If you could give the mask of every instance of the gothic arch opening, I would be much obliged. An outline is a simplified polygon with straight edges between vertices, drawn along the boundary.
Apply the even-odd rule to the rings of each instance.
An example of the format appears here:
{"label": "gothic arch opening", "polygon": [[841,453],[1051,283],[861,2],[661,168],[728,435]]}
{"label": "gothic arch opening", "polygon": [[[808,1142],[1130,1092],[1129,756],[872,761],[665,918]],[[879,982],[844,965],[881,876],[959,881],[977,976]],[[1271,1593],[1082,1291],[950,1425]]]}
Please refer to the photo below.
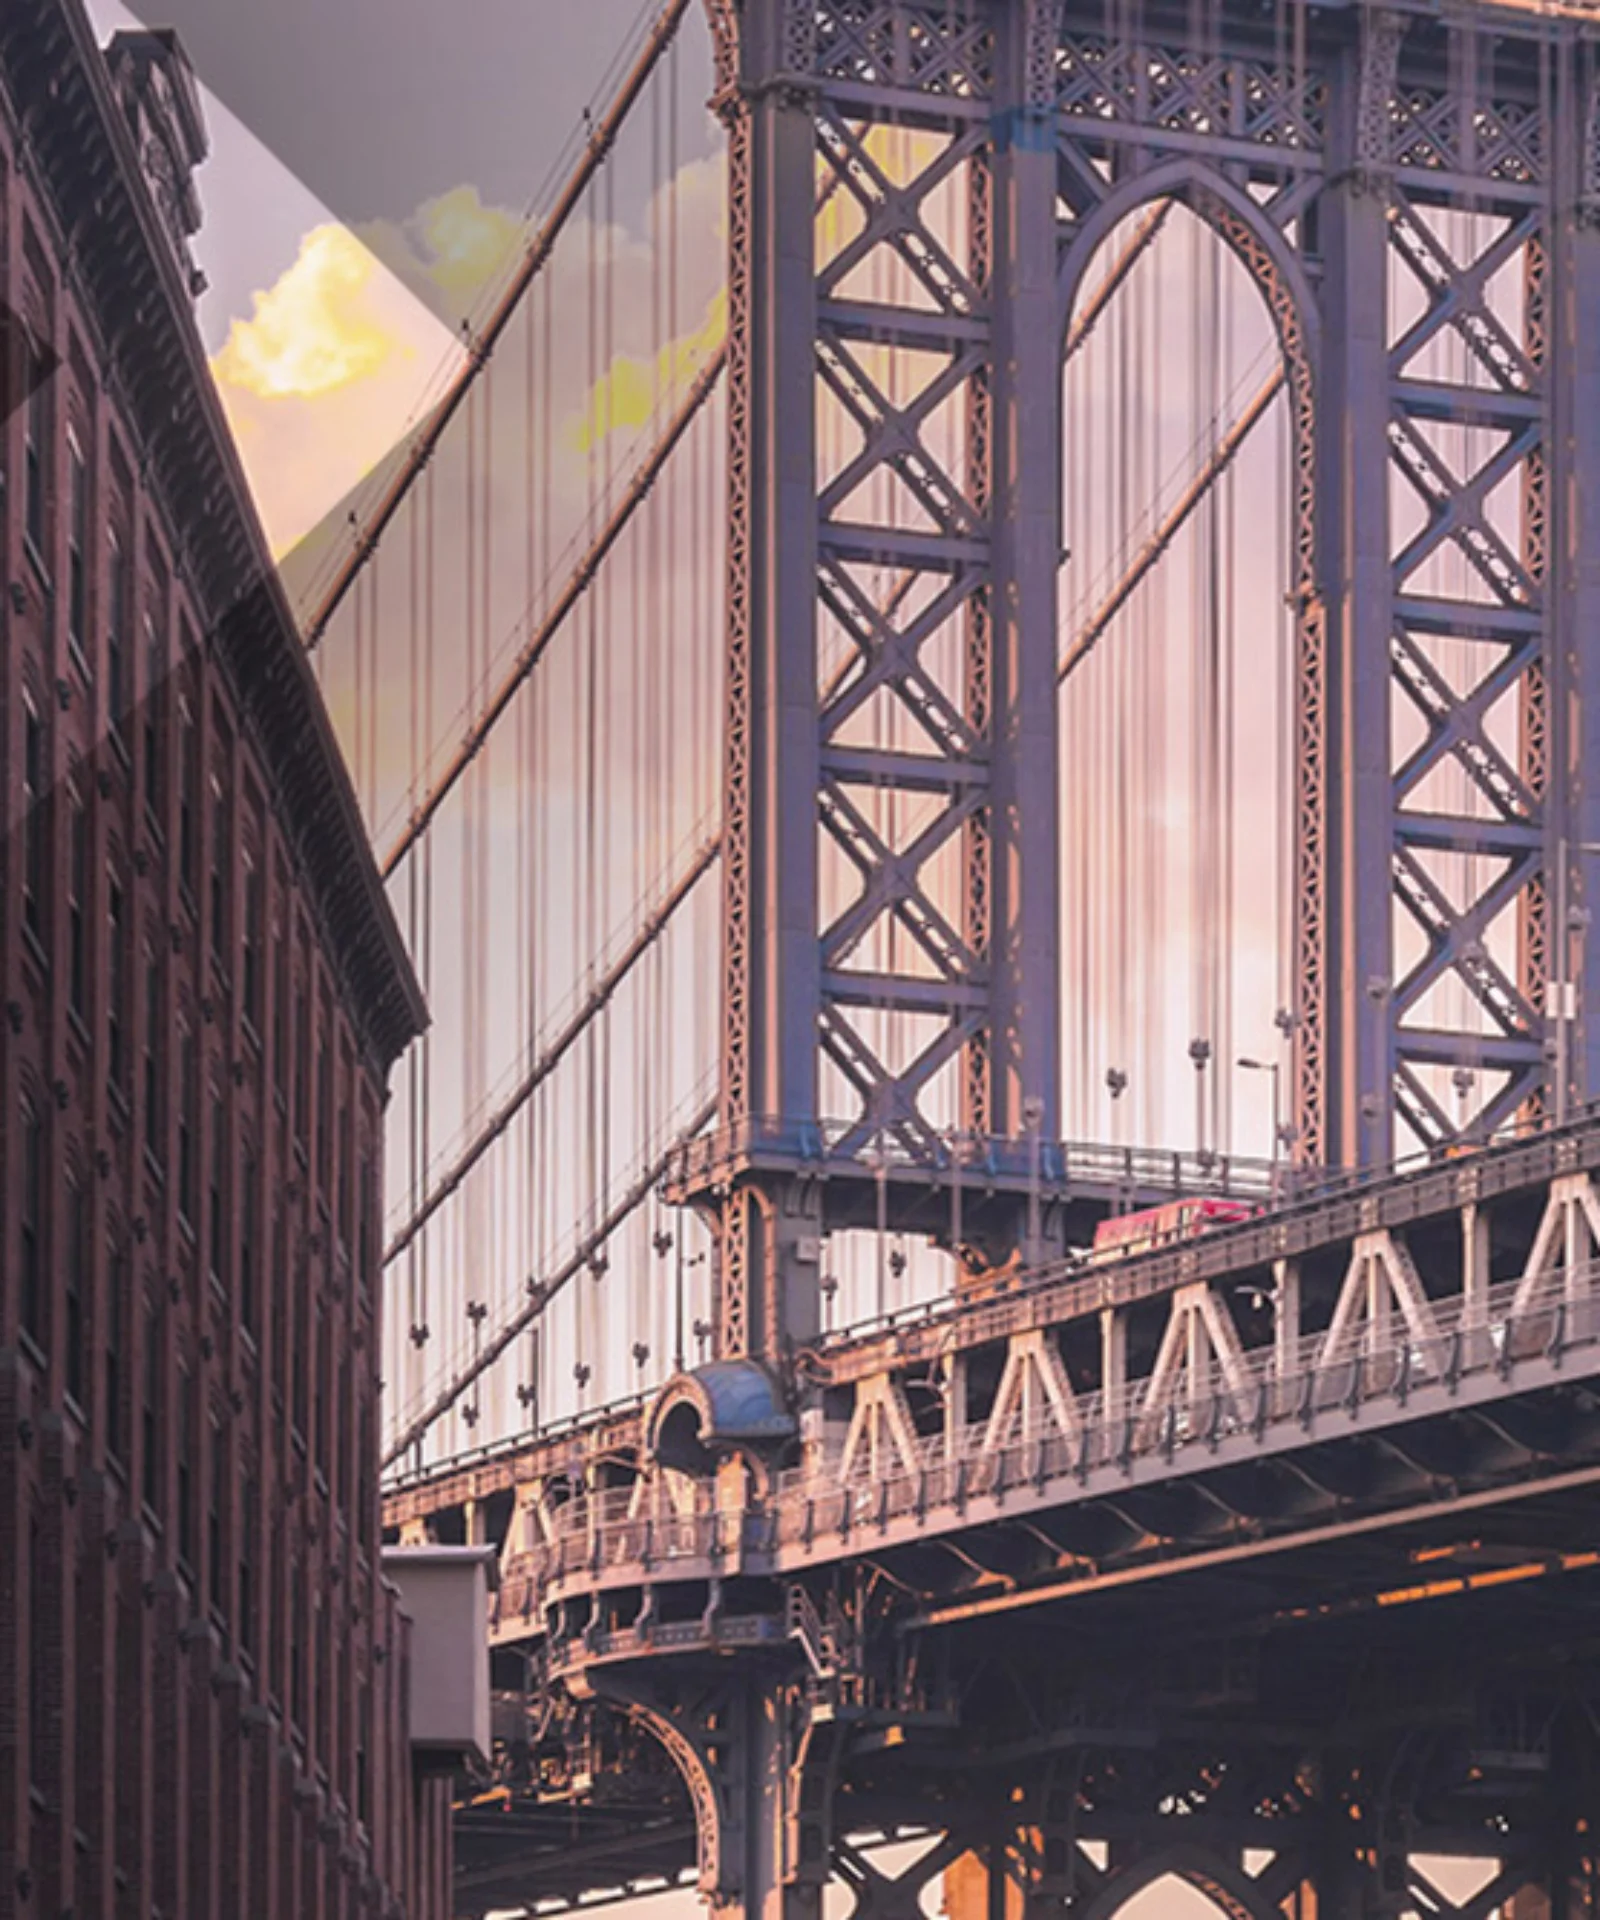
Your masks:
{"label": "gothic arch opening", "polygon": [[1291,1070],[1286,1019],[1296,1000],[1297,582],[1305,565],[1297,454],[1308,434],[1309,368],[1285,353],[1279,324],[1291,297],[1280,285],[1275,316],[1258,275],[1271,266],[1246,214],[1176,178],[1168,192],[1139,200],[1087,241],[1090,257],[1072,262],[1062,374],[1062,562],[1059,574],[1064,1112],[1068,1137],[1267,1155],[1291,1123]]}

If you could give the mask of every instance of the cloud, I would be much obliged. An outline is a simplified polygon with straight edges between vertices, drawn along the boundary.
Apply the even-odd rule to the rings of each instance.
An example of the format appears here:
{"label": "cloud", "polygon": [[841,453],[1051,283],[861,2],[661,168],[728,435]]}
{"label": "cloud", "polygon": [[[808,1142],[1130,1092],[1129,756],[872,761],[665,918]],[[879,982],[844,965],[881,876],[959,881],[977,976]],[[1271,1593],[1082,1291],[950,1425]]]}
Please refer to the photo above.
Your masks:
{"label": "cloud", "polygon": [[662,346],[652,360],[619,353],[589,391],[587,406],[573,428],[572,443],[575,451],[588,455],[611,433],[645,427],[667,400],[681,397],[710,356],[723,344],[727,325],[727,291],[719,290],[712,298],[702,325]]}
{"label": "cloud", "polygon": [[463,184],[425,202],[405,221],[375,221],[355,229],[361,241],[416,296],[454,324],[476,307],[487,290],[503,278],[528,243],[528,230],[522,219],[506,209],[484,203],[475,187]]}
{"label": "cloud", "polygon": [[295,260],[271,286],[254,294],[252,316],[236,319],[211,366],[274,552],[282,557],[389,453],[414,420],[431,382],[460,363],[460,345],[438,319],[359,239],[337,224],[323,224],[305,235]]}
{"label": "cloud", "polygon": [[213,367],[220,382],[270,400],[292,396],[315,397],[369,376],[381,368],[401,345],[375,303],[373,283],[379,263],[346,229],[326,224],[305,236],[295,261],[270,290],[255,293],[253,317],[235,320]]}
{"label": "cloud", "polygon": [[[526,222],[465,184],[429,200],[403,221],[375,221],[353,231],[325,222],[306,235],[293,262],[274,284],[253,294],[251,317],[235,319],[212,367],[275,554],[282,560],[295,548],[292,573],[308,579],[320,566],[319,556],[346,539],[348,510],[362,518],[376,472],[391,462],[462,364],[468,340],[529,243]],[[557,542],[570,538],[587,509],[598,454],[613,434],[631,444],[661,408],[678,398],[725,334],[723,163],[721,156],[688,162],[653,191],[635,231],[575,216],[545,270],[548,285],[535,310],[552,320],[539,396],[527,392],[521,347],[496,359],[496,439],[507,475],[521,476],[521,451],[546,382],[552,403],[549,428]],[[495,487],[491,512],[507,517],[506,536],[520,543],[521,478]],[[591,260],[606,262],[605,321],[591,306]],[[609,336],[610,358],[596,366],[593,347],[601,324]],[[659,344],[669,305],[679,317],[675,337]],[[465,449],[441,449],[441,465],[448,470]]]}

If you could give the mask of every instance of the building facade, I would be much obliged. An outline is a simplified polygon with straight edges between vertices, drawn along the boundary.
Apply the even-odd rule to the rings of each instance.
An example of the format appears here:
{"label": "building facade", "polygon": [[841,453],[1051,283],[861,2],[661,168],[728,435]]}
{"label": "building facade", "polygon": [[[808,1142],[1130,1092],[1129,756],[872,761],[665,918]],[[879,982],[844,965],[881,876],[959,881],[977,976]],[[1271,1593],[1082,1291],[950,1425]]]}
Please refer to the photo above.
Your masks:
{"label": "building facade", "polygon": [[194,80],[170,36],[123,34],[101,51],[78,0],[10,0],[0,34],[0,555],[0,763],[6,799],[0,897],[0,1916],[441,1917],[449,1912],[449,1773],[416,1769],[407,1729],[408,1625],[380,1568],[377,1496],[380,1126],[388,1071],[425,1013],[366,843],[354,796],[251,507],[193,322],[195,171],[206,142]]}

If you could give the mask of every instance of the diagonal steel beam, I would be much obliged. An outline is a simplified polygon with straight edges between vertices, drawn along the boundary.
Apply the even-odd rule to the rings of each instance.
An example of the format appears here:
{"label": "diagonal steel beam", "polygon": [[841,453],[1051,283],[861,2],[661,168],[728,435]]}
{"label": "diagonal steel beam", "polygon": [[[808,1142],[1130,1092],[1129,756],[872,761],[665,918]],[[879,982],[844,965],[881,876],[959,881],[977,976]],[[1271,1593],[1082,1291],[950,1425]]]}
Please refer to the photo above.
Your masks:
{"label": "diagonal steel beam", "polygon": [[604,1009],[632,969],[657,940],[703,876],[713,867],[722,847],[719,833],[702,843],[681,875],[637,929],[626,948],[596,983],[554,1038],[544,1047],[524,1075],[430,1189],[386,1247],[382,1263],[387,1266],[410,1246],[420,1231],[455,1192],[596,1017]]}
{"label": "diagonal steel beam", "polygon": [[1064,681],[1096,644],[1110,624],[1160,559],[1212,486],[1225,473],[1285,382],[1284,367],[1281,363],[1272,370],[1135,557],[1131,565],[1075,636],[1058,666],[1058,681]]}

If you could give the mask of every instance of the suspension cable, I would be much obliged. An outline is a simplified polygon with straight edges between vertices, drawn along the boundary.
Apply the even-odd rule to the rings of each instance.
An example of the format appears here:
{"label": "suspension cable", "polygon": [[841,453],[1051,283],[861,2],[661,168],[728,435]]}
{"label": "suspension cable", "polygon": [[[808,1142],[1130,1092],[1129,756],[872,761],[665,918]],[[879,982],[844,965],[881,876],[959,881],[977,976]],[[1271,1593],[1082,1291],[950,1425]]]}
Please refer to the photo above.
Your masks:
{"label": "suspension cable", "polygon": [[332,617],[367,564],[419,473],[426,467],[448,427],[518,309],[528,289],[550,259],[556,243],[596,173],[609,154],[630,111],[660,59],[674,39],[690,0],[668,0],[605,113],[598,119],[553,208],[532,239],[520,265],[470,347],[467,362],[416,437],[306,626],[306,650],[315,651],[325,636]]}
{"label": "suspension cable", "polygon": [[707,360],[659,438],[637,468],[624,495],[569,576],[568,580],[475,721],[471,723],[447,766],[413,810],[403,831],[382,859],[381,874],[388,880],[425,832],[448,795],[477,756],[493,728],[574,607],[580,601],[634,513],[648,495],[661,470],[715,386],[725,364],[726,348],[720,345]]}
{"label": "suspension cable", "polygon": [[703,1103],[676,1137],[640,1172],[588,1234],[584,1235],[548,1280],[542,1283],[529,1282],[529,1299],[437,1392],[422,1411],[392,1438],[380,1462],[380,1469],[386,1469],[417,1443],[434,1423],[448,1412],[472,1383],[510,1348],[520,1334],[537,1320],[553,1297],[590,1263],[596,1253],[651,1194],[681,1147],[698,1134],[715,1116],[717,1104],[714,1098]]}

